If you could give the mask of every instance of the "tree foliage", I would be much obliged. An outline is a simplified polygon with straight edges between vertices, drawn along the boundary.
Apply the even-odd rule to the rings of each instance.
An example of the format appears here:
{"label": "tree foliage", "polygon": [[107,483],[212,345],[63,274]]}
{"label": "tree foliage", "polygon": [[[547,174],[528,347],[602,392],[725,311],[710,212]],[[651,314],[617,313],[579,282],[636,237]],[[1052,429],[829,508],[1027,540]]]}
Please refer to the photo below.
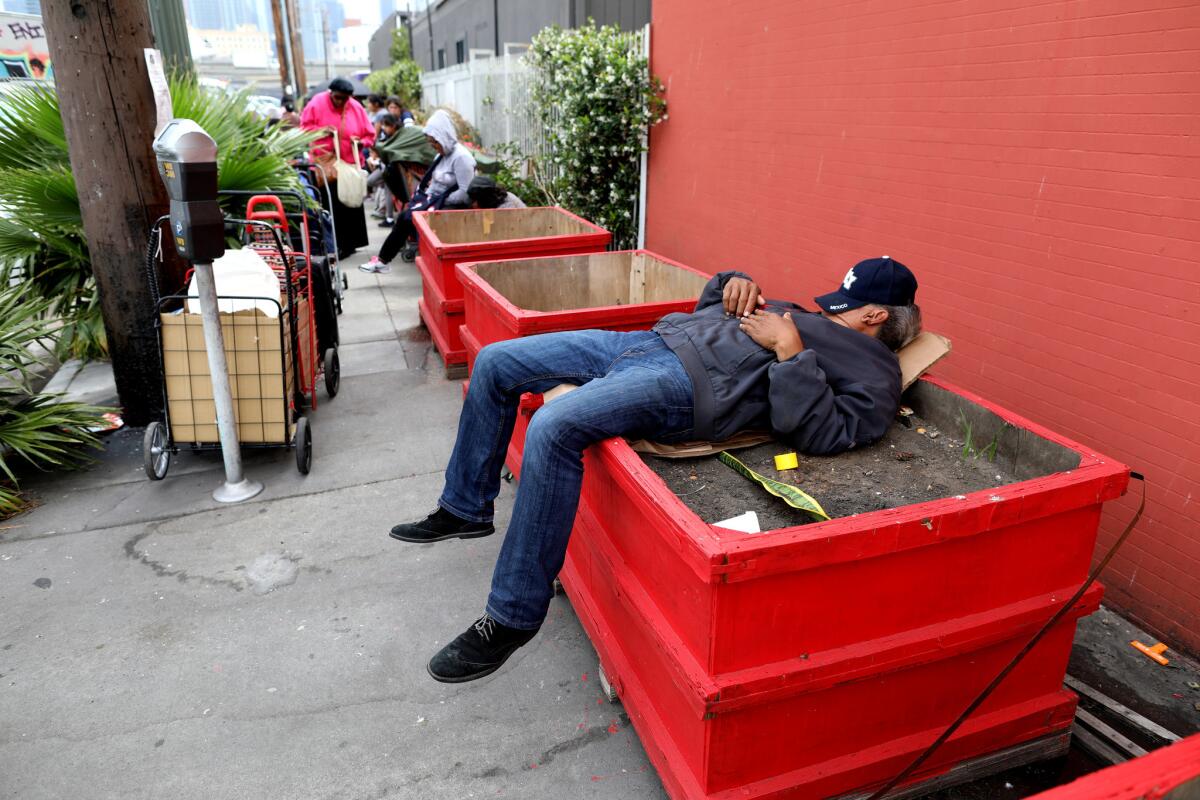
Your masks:
{"label": "tree foliage", "polygon": [[389,51],[391,65],[381,70],[375,71],[367,75],[364,81],[373,92],[385,96],[398,96],[406,108],[418,108],[421,96],[421,67],[411,58],[407,28],[397,28],[392,35],[392,41]]}
{"label": "tree foliage", "polygon": [[610,230],[618,248],[636,244],[639,161],[649,128],[667,116],[661,83],[649,73],[647,58],[631,46],[630,37],[615,26],[596,27],[590,20],[588,25],[570,31],[551,26],[535,36],[527,57],[534,70],[531,99],[547,139],[550,165],[543,165],[543,187],[557,203]]}

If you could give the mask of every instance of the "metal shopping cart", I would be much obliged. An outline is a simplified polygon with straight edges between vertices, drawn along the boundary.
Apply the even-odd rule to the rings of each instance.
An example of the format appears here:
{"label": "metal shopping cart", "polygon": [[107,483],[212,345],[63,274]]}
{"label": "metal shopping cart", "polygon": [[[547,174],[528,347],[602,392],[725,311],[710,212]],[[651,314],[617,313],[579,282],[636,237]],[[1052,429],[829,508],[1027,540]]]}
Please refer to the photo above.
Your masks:
{"label": "metal shopping cart", "polygon": [[[302,352],[300,380],[303,392],[309,395],[313,409],[317,407],[316,388],[319,373],[323,374],[328,396],[336,396],[339,387],[340,369],[337,348],[339,340],[336,307],[336,290],[332,282],[334,277],[322,263],[315,263],[309,250],[310,232],[307,216],[302,206],[296,228],[305,249],[297,251],[285,244],[281,251],[274,246],[277,239],[289,243],[294,241],[293,230],[279,193],[251,195],[246,204],[246,219],[271,226],[266,231],[260,226],[247,226],[242,234],[243,244],[257,253],[277,272],[282,285],[286,273],[290,275],[298,298],[308,306],[308,325],[302,326],[300,347]],[[285,263],[291,267],[285,271]]]}
{"label": "metal shopping cart", "polygon": [[[217,295],[239,439],[242,448],[293,447],[299,472],[308,474],[312,458],[312,438],[308,420],[302,412],[307,400],[315,407],[315,382],[323,369],[330,398],[336,394],[339,376],[335,345],[319,365],[316,356],[317,328],[312,309],[312,276],[308,261],[297,256],[284,242],[284,227],[275,220],[229,218],[249,247],[271,265],[281,288],[278,297]],[[147,275],[156,304],[156,324],[163,375],[164,418],[148,425],[143,442],[145,474],[153,481],[166,476],[171,458],[183,443],[198,451],[220,449],[216,413],[200,314],[189,312],[189,294],[160,295],[153,256],[161,240],[165,215],[154,224],[148,248]]]}

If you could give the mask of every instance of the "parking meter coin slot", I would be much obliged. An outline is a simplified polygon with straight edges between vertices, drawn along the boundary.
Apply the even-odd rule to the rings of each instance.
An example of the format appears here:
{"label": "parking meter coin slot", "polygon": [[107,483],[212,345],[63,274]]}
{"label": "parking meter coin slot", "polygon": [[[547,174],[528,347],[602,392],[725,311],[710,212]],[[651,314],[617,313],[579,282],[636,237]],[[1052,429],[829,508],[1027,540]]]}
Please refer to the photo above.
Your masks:
{"label": "parking meter coin slot", "polygon": [[165,160],[160,158],[158,163],[159,173],[168,191],[169,199],[176,201],[212,200],[216,197],[218,189],[218,170],[215,162],[204,162],[194,163]]}
{"label": "parking meter coin slot", "polygon": [[185,202],[172,200],[170,204],[170,213],[172,238],[180,255],[192,261],[209,262],[223,255],[225,251],[224,226],[224,219],[219,205],[214,201]]}

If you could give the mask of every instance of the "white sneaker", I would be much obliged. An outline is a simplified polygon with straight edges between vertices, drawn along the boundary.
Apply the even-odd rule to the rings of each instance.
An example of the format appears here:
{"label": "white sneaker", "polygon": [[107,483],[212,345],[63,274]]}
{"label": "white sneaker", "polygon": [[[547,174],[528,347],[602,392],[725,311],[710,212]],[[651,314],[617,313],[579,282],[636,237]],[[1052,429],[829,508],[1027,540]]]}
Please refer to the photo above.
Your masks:
{"label": "white sneaker", "polygon": [[358,269],[366,273],[373,273],[384,274],[392,272],[390,266],[384,263],[376,256],[372,256],[367,262],[359,265]]}

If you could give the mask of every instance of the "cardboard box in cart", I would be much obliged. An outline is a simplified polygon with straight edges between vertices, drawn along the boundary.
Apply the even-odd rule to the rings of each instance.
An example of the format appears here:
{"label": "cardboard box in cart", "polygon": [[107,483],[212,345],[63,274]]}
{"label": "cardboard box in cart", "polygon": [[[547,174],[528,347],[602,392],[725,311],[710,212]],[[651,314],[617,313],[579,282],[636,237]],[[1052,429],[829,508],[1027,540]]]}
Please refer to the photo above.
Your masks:
{"label": "cardboard box in cart", "polygon": [[[287,336],[288,322],[254,309],[220,314],[239,440],[244,443],[282,443],[291,441],[293,430],[291,410],[294,404],[295,382],[290,343]],[[201,317],[199,313],[161,313],[160,319],[167,406],[172,440],[176,442],[218,443],[216,414]],[[308,335],[309,318],[306,304],[299,303],[298,333],[303,343]],[[300,347],[301,369],[311,370],[306,347]]]}

